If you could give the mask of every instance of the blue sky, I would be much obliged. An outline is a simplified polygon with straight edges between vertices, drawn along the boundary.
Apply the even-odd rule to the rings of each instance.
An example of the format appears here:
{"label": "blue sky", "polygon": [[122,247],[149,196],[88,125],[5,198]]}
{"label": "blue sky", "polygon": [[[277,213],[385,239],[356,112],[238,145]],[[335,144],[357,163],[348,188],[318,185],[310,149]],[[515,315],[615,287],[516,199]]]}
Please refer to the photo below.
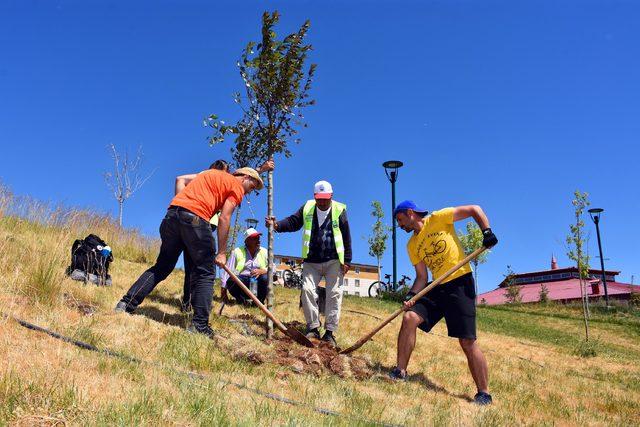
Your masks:
{"label": "blue sky", "polygon": [[[442,1],[408,2],[245,2],[173,1],[136,2],[5,0],[0,6],[0,179],[17,193],[116,213],[116,208],[101,175],[112,166],[105,146],[110,143],[133,151],[142,144],[147,167],[157,172],[125,206],[125,223],[154,236],[170,199],[175,175],[202,170],[214,159],[228,157],[229,143],[209,148],[201,118],[213,112],[230,121],[239,118],[231,94],[242,86],[234,64],[246,42],[258,39],[262,11],[278,9],[282,15],[278,34],[293,32],[306,18],[312,20],[308,40],[315,47],[310,59],[319,65],[312,93],[318,103],[305,114],[310,127],[302,132],[303,144],[292,147],[292,159],[278,159],[275,185],[277,217],[289,215],[311,196],[313,183],[323,178],[333,183],[337,200],[347,203],[354,241],[354,262],[372,262],[365,243],[372,221],[369,213],[371,200],[381,200],[387,212],[390,208],[390,187],[380,163],[395,158],[404,162],[397,185],[398,199],[412,198],[429,209],[472,203],[483,206],[500,241],[480,271],[480,291],[492,289],[502,278],[508,264],[516,271],[547,269],[552,252],[567,267],[564,242],[572,217],[571,198],[576,187],[590,193],[592,204],[605,208],[601,229],[608,268],[622,270],[621,280],[640,282],[640,222],[635,218],[640,206],[637,172],[640,128],[640,54],[639,3],[627,1],[505,2]],[[278,235],[276,252],[299,254],[300,235]],[[404,250],[408,235],[399,229],[399,272],[414,276]],[[264,218],[266,194],[250,200],[256,216]],[[598,255],[594,228],[589,220],[590,253]],[[384,259],[384,272],[391,272],[390,249]]]}

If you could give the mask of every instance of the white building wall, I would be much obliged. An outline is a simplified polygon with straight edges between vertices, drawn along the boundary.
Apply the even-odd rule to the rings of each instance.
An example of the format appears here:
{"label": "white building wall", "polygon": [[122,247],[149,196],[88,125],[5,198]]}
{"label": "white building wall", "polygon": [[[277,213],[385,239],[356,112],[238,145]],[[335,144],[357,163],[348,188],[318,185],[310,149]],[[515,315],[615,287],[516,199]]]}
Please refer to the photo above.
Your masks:
{"label": "white building wall", "polygon": [[368,279],[363,279],[348,277],[344,279],[342,290],[343,290],[343,294],[364,297],[369,297],[368,292],[370,285],[376,280]]}

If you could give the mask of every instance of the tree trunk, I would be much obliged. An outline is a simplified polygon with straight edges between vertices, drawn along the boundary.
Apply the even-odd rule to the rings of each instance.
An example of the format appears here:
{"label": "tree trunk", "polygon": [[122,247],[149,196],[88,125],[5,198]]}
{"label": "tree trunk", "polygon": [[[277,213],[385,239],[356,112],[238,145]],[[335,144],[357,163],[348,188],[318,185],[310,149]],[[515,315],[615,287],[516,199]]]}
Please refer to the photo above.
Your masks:
{"label": "tree trunk", "polygon": [[378,281],[381,281],[381,260],[378,256],[377,261],[377,265]]}
{"label": "tree trunk", "polygon": [[[583,301],[583,314],[585,329],[585,341],[589,341],[589,328],[588,321],[587,306],[584,299]],[[583,288],[583,284],[585,281],[581,279],[580,280],[580,284],[582,290]],[[586,289],[584,289],[585,297],[585,298],[589,297],[586,294]]]}
{"label": "tree trunk", "polygon": [[123,211],[123,207],[124,201],[119,201],[118,204],[119,208],[118,221],[119,226],[122,227]]}
{"label": "tree trunk", "polygon": [[[581,263],[582,262],[578,261],[577,266],[578,264],[579,285],[580,285],[582,300],[583,312],[583,316],[585,328],[585,340],[588,341],[589,339],[589,331],[587,309],[586,298],[588,297],[586,294],[586,289],[584,286],[584,282],[585,282],[582,278],[581,267]],[[582,259],[581,258],[581,249],[577,247],[578,260]]]}
{"label": "tree trunk", "polygon": [[[274,254],[273,250],[274,242],[274,230],[273,225],[268,228],[268,284],[267,307],[269,311],[273,311],[274,303],[273,274],[274,273],[273,268]],[[273,171],[268,171],[267,217],[273,217]],[[267,318],[266,327],[266,334],[269,339],[273,337],[273,323],[271,319]]]}

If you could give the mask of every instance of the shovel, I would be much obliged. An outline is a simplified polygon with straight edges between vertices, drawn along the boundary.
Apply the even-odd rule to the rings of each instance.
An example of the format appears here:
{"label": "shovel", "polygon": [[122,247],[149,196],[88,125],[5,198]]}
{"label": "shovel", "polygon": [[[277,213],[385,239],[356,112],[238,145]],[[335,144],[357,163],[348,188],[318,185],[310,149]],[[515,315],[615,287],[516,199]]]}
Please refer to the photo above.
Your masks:
{"label": "shovel", "polygon": [[229,275],[229,276],[244,293],[252,299],[252,300],[260,310],[264,312],[267,317],[272,320],[276,327],[296,342],[307,347],[314,348],[315,346],[307,337],[295,328],[288,328],[277,319],[243,283],[226,265],[221,266]]}
{"label": "shovel", "polygon": [[[432,289],[440,284],[445,279],[455,272],[460,268],[477,257],[488,248],[485,247],[480,247],[446,272],[441,276],[419,292],[408,301],[414,302],[418,300],[428,293]],[[369,340],[384,327],[399,315],[405,311],[404,308],[400,308],[378,326],[372,331],[363,337],[350,347],[344,350],[340,351],[340,354],[348,354],[358,349]]]}

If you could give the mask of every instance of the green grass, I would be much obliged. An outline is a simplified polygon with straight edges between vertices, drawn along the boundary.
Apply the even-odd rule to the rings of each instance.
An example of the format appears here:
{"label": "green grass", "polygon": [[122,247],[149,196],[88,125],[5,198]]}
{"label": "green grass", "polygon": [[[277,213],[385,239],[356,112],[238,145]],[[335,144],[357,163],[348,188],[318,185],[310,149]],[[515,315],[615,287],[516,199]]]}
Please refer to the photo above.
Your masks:
{"label": "green grass", "polygon": [[[640,425],[640,310],[632,308],[592,306],[591,342],[584,344],[581,307],[551,304],[478,307],[479,342],[489,361],[491,390],[497,404],[489,408],[477,408],[467,401],[476,392],[457,340],[446,337],[445,323],[438,325],[432,334],[420,334],[410,365],[410,380],[404,383],[389,382],[385,375],[395,362],[396,340],[400,319],[394,320],[355,354],[371,361],[372,375],[364,379],[344,378],[328,373],[296,373],[290,366],[276,360],[274,343],[265,341],[261,324],[265,317],[255,309],[228,305],[222,317],[212,314],[211,321],[220,338],[212,340],[185,332],[188,317],[180,313],[175,303],[181,292],[183,272],[176,271],[144,302],[140,315],[114,315],[113,306],[148,264],[158,247],[155,241],[115,226],[109,219],[83,211],[66,211],[34,206],[24,207],[25,217],[2,216],[1,212],[16,213],[0,189],[0,310],[102,348],[107,348],[146,361],[134,363],[81,349],[8,321],[0,321],[0,424],[136,425],[370,425],[370,420],[413,425]],[[109,241],[117,256],[112,268],[114,287],[93,287],[63,277],[72,241],[92,230]],[[345,348],[400,307],[396,302],[345,296],[338,343]],[[303,320],[298,304],[298,291],[277,287],[275,312],[282,321]],[[300,402],[304,406],[295,406],[269,399],[232,384],[237,383]],[[255,335],[245,336],[233,320],[249,315],[255,319],[247,323]],[[263,364],[250,363],[245,356],[249,350],[266,356]],[[343,413],[344,417],[333,417],[314,412],[313,406]],[[189,378],[184,371],[198,371],[205,379]]]}
{"label": "green grass", "polygon": [[[571,307],[553,307],[553,313],[548,314],[536,312],[534,307],[518,306],[479,306],[478,311],[478,326],[479,330],[528,340],[559,347],[570,353],[577,353],[581,355],[594,350],[608,356],[632,360],[640,357],[640,351],[613,343],[600,342],[593,336],[599,334],[601,330],[594,327],[593,323],[605,325],[604,331],[608,330],[610,325],[599,317],[595,322],[591,320],[591,333],[595,343],[590,345],[591,350],[587,351],[586,347],[582,344],[585,336],[564,330],[562,326],[568,324],[574,327],[583,327],[583,319],[574,314],[575,310]],[[540,317],[558,321],[552,326],[536,321],[535,319]],[[635,337],[640,338],[635,328],[631,328],[621,332]],[[613,325],[620,325],[624,320],[618,319]],[[626,320],[634,324],[635,320]]]}

